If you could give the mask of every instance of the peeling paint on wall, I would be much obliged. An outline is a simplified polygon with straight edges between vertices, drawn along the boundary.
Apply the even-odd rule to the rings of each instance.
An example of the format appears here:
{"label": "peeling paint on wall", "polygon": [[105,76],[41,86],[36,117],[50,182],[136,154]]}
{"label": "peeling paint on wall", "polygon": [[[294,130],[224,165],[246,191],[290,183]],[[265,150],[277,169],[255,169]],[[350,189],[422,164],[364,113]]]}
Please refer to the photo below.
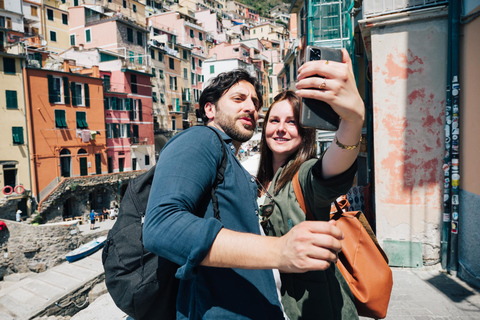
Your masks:
{"label": "peeling paint on wall", "polygon": [[408,49],[408,55],[399,51],[398,48],[394,48],[392,53],[387,55],[387,59],[385,64],[386,70],[382,71],[382,73],[385,77],[385,84],[394,84],[398,80],[403,79],[407,79],[409,75],[417,73],[422,74],[424,70],[423,67],[419,67],[418,65],[423,65],[423,61],[420,57],[413,54],[412,50]]}

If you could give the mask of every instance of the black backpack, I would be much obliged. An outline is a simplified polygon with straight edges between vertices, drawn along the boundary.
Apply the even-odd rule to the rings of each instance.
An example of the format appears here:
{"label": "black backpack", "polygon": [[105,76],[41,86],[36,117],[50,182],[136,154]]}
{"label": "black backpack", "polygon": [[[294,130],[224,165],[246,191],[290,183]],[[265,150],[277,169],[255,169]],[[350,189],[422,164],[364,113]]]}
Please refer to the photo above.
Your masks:
{"label": "black backpack", "polygon": [[[107,288],[117,307],[136,320],[149,319],[156,319],[167,320],[176,318],[176,301],[179,281],[174,276],[179,266],[172,262],[148,251],[143,247],[142,234],[143,222],[155,169],[155,165],[147,172],[133,179],[129,183],[120,207],[117,221],[109,232],[102,256],[102,260],[105,272],[105,280]],[[219,219],[218,201],[215,193],[219,184],[223,182],[225,169],[228,161],[224,143],[218,132],[211,128],[207,127],[216,133],[221,143],[223,155],[221,163],[217,169],[217,176],[211,190],[211,194],[215,219]]]}

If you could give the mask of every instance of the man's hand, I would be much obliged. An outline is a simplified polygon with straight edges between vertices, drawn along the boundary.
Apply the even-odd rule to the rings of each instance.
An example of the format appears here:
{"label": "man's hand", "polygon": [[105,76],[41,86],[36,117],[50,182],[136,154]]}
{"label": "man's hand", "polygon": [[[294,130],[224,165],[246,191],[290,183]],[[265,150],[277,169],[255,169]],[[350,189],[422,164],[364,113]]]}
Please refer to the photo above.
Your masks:
{"label": "man's hand", "polygon": [[279,247],[280,251],[278,265],[278,269],[283,272],[294,273],[300,273],[315,270],[325,270],[329,267],[331,263],[336,263],[338,256],[338,252],[340,252],[342,247],[341,241],[344,237],[343,233],[339,228],[335,226],[335,221],[305,221],[292,228],[288,233],[280,238],[280,243]]}

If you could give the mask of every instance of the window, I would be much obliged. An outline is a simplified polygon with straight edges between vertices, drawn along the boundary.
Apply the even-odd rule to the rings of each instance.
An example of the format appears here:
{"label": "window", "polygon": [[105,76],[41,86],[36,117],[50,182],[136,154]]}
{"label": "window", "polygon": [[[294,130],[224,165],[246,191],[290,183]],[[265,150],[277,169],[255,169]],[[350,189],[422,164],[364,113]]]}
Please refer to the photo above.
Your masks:
{"label": "window", "polygon": [[158,102],[157,92],[156,94],[156,92],[152,92],[152,98],[153,102]]}
{"label": "window", "polygon": [[6,95],[6,108],[9,109],[18,109],[17,92],[18,91],[7,90],[5,91]]}
{"label": "window", "polygon": [[199,32],[199,40],[203,40],[203,33]]}
{"label": "window", "polygon": [[184,60],[188,59],[188,54],[186,50],[183,50],[183,59],[186,59]]}
{"label": "window", "polygon": [[19,145],[24,144],[23,127],[12,127],[12,131],[13,143],[15,145]]}
{"label": "window", "polygon": [[75,46],[76,44],[76,36],[77,35],[74,34],[70,35],[70,44],[71,46]]}
{"label": "window", "polygon": [[54,42],[58,41],[57,40],[56,36],[56,32],[54,31],[50,31],[50,40]]}
{"label": "window", "polygon": [[199,67],[202,67],[202,60],[199,59],[198,62]]}
{"label": "window", "polygon": [[127,28],[127,41],[131,42],[132,44],[133,42],[133,29],[129,28]]}
{"label": "window", "polygon": [[202,82],[202,75],[197,75],[198,77],[197,81],[200,82]]}
{"label": "window", "polygon": [[197,77],[196,77],[195,73],[191,73],[191,83],[192,85],[196,85],[197,84],[196,81]]}
{"label": "window", "polygon": [[214,69],[214,65],[211,65],[210,68],[210,74],[213,74],[215,72]]}
{"label": "window", "polygon": [[102,173],[101,164],[101,155],[102,154],[98,153],[96,154],[95,155],[95,160],[96,174],[100,174]]}
{"label": "window", "polygon": [[177,78],[173,76],[170,76],[170,89],[173,90],[177,90]]}
{"label": "window", "polygon": [[149,155],[145,155],[145,164],[146,166],[150,165],[150,159]]}
{"label": "window", "polygon": [[137,10],[136,6],[134,3],[132,6],[133,12],[135,12],[136,14]]}
{"label": "window", "polygon": [[158,52],[158,61],[162,62],[163,60],[163,53],[162,52]]}
{"label": "window", "polygon": [[193,38],[194,38],[194,30],[190,29],[190,37]]}
{"label": "window", "polygon": [[163,93],[160,93],[160,101],[163,105],[165,102],[165,97]]}
{"label": "window", "polygon": [[174,70],[174,60],[173,58],[169,58],[169,68],[173,70]]}
{"label": "window", "polygon": [[129,50],[129,54],[130,58],[129,59],[130,63],[134,63],[135,59],[134,58],[134,52],[130,51]]}
{"label": "window", "polygon": [[38,15],[38,7],[34,6],[31,6],[31,16],[33,16],[37,17]]}
{"label": "window", "polygon": [[184,68],[183,72],[184,70],[183,74],[184,72],[184,79],[188,79],[188,69],[186,68]]}
{"label": "window", "polygon": [[156,76],[156,72],[155,68],[152,68],[152,74],[155,78]]}
{"label": "window", "polygon": [[84,129],[88,128],[88,125],[86,119],[86,112],[76,112],[76,118],[77,128],[80,129]]}
{"label": "window", "polygon": [[54,21],[54,14],[53,10],[47,8],[47,19],[51,21]]}
{"label": "window", "polygon": [[153,59],[155,59],[155,52],[152,48],[150,51],[151,57]]}
{"label": "window", "polygon": [[79,4],[79,0],[74,0],[74,6],[78,6]]}
{"label": "window", "polygon": [[105,91],[110,91],[111,87],[111,76],[107,75],[104,75],[103,78],[103,84]]}
{"label": "window", "polygon": [[163,70],[159,70],[159,77],[160,79],[164,79],[164,71]]}
{"label": "window", "polygon": [[85,32],[85,39],[87,43],[91,42],[91,29],[86,29]]}
{"label": "window", "polygon": [[64,110],[55,110],[55,127],[58,128],[67,128],[66,117],[66,111]]}
{"label": "window", "polygon": [[66,14],[62,14],[62,22],[64,25],[68,25],[68,15]]}
{"label": "window", "polygon": [[143,36],[142,32],[138,31],[137,32],[137,44],[141,46],[143,46]]}
{"label": "window", "polygon": [[72,105],[75,106],[84,106],[87,103],[84,104],[83,98],[84,94],[83,93],[84,89],[84,85],[81,83],[70,82],[70,87],[71,91]]}
{"label": "window", "polygon": [[[47,75],[48,84],[49,98],[49,102],[52,103],[63,103],[62,96],[63,98],[63,94],[62,90],[64,89],[62,85],[62,78],[58,77],[54,77],[51,75]],[[68,92],[68,86],[67,88],[66,92],[67,90]]]}
{"label": "window", "polygon": [[195,59],[196,58],[192,57],[191,65],[193,70],[196,68]]}
{"label": "window", "polygon": [[136,94],[138,92],[137,83],[137,79],[136,75],[132,74],[131,75],[131,89],[132,93]]}
{"label": "window", "polygon": [[125,0],[123,0],[123,8],[127,8],[127,1]]}

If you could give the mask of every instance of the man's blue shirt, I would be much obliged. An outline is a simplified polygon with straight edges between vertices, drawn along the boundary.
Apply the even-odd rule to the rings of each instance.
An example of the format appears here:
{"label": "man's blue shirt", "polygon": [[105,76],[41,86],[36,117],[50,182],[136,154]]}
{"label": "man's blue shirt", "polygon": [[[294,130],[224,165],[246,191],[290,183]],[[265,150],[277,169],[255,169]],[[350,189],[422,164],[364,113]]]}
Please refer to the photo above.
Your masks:
{"label": "man's blue shirt", "polygon": [[172,138],[162,151],[158,161],[149,199],[145,221],[143,238],[146,249],[181,265],[175,276],[181,280],[177,302],[177,319],[284,319],[277,293],[272,270],[252,270],[208,267],[200,266],[218,233],[223,227],[236,231],[260,234],[257,212],[257,186],[255,181],[237,160],[231,138],[219,130],[226,145],[228,160],[224,181],[217,189],[217,194],[221,221],[214,218],[210,193],[222,156],[221,142],[211,130],[201,127],[193,127]]}

